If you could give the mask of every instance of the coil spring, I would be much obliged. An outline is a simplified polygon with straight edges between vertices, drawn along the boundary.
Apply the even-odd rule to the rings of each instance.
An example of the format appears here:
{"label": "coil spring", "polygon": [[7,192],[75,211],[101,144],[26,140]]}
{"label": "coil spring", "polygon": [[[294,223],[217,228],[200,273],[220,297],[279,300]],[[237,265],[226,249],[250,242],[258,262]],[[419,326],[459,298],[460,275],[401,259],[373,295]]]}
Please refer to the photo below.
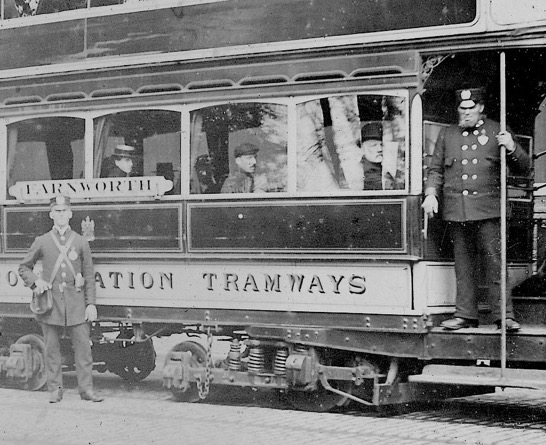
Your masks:
{"label": "coil spring", "polygon": [[241,368],[241,345],[238,339],[234,339],[230,344],[230,350],[228,354],[228,369],[234,371],[239,371]]}
{"label": "coil spring", "polygon": [[294,353],[297,354],[304,355],[308,355],[308,347],[304,345],[300,344],[295,344],[294,347]]}
{"label": "coil spring", "polygon": [[286,375],[286,361],[288,357],[288,350],[285,348],[278,348],[275,355],[274,368],[274,374],[277,375]]}
{"label": "coil spring", "polygon": [[264,373],[265,359],[265,355],[263,347],[253,347],[250,351],[248,365],[248,372],[254,374]]}

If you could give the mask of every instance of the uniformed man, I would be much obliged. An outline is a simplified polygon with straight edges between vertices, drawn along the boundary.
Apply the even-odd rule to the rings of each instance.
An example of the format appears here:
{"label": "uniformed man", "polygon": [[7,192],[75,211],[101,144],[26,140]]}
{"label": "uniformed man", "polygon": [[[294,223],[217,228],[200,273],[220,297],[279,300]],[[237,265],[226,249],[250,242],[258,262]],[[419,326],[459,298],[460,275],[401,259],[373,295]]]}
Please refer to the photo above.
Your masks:
{"label": "uniformed man", "polygon": [[243,143],[235,148],[234,153],[236,168],[226,179],[221,190],[222,193],[254,193],[258,191],[255,182],[254,174],[256,169],[258,148],[254,145],[249,143]]}
{"label": "uniformed man", "polygon": [[133,170],[134,164],[135,148],[128,145],[121,144],[116,146],[112,156],[104,160],[101,170],[101,177],[109,178],[112,177],[129,177]]}
{"label": "uniformed man", "polygon": [[[53,305],[50,311],[35,316],[42,328],[45,344],[45,362],[47,374],[47,386],[50,393],[50,403],[61,402],[63,394],[61,354],[59,338],[65,331],[70,335],[74,354],[79,392],[82,400],[97,402],[104,400],[93,392],[92,377],[93,362],[90,341],[90,323],[97,319],[97,310],[95,304],[95,280],[90,248],[86,239],[72,230],[68,224],[72,216],[70,198],[63,196],[58,196],[51,201],[49,215],[54,224],[52,230],[41,236],[37,237],[19,267],[19,273],[26,285],[39,294],[51,289]],[[34,265],[41,260],[43,270],[41,278],[34,271]]]}
{"label": "uniformed man", "polygon": [[380,122],[372,122],[364,125],[361,130],[361,139],[363,154],[362,162],[364,173],[364,190],[381,190],[383,187],[383,175],[382,168],[383,156],[382,125]]}
{"label": "uniformed man", "polygon": [[[439,135],[429,169],[423,207],[429,218],[438,212],[438,198],[443,198],[443,219],[448,221],[453,242],[457,291],[455,317],[445,321],[440,325],[446,329],[455,330],[462,328],[478,326],[478,286],[484,285],[497,325],[501,325],[500,289],[501,267],[500,225],[501,169],[501,148],[506,147],[508,164],[513,174],[524,175],[528,173],[529,157],[515,141],[509,131],[500,132],[500,124],[484,117],[483,89],[461,89],[456,92],[459,120],[459,124],[447,127]],[[517,330],[521,327],[514,318],[511,299],[508,294],[506,312],[506,327],[509,332]]]}

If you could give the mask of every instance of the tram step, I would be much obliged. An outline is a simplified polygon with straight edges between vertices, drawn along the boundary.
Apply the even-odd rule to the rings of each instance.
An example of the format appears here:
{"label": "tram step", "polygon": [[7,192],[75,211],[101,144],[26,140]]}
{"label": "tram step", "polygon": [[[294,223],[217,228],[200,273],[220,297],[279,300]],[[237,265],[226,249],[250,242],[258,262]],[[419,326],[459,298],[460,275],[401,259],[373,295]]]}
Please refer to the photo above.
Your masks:
{"label": "tram step", "polygon": [[546,389],[546,370],[522,369],[505,369],[501,374],[501,368],[488,367],[437,365],[428,365],[424,367],[422,374],[409,376],[408,380],[413,383],[445,384],[454,385],[487,386],[524,388],[541,389]]}

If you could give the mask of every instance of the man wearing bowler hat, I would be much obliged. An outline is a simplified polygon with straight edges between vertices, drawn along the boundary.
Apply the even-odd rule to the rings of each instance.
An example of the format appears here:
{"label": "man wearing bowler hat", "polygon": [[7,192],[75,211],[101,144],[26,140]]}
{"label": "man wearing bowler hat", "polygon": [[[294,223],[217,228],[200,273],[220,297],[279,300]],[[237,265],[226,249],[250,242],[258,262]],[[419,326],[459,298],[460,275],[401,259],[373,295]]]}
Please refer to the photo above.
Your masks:
{"label": "man wearing bowler hat", "polygon": [[[423,208],[430,218],[438,212],[438,199],[443,201],[442,216],[448,223],[453,243],[456,281],[456,310],[454,318],[444,321],[440,326],[450,330],[478,326],[478,289],[484,287],[497,325],[501,325],[500,289],[501,265],[500,199],[501,195],[501,149],[505,146],[507,163],[513,174],[526,175],[529,169],[529,157],[516,142],[509,131],[501,131],[499,124],[484,116],[484,91],[479,88],[460,90],[456,92],[459,121],[458,125],[452,125],[442,130],[437,140],[428,173]],[[508,294],[506,312],[506,331],[516,331],[521,327],[514,317],[510,295]]]}
{"label": "man wearing bowler hat", "polygon": [[234,153],[236,168],[226,179],[221,190],[222,193],[253,193],[257,191],[255,184],[254,174],[256,169],[258,148],[254,145],[249,143],[244,143],[234,148]]}
{"label": "man wearing bowler hat", "polygon": [[383,187],[383,175],[382,171],[383,153],[382,130],[382,124],[379,122],[372,122],[364,125],[361,130],[361,141],[363,153],[362,161],[364,173],[364,190],[381,190]]}
{"label": "man wearing bowler hat", "polygon": [[[47,374],[47,385],[50,395],[50,403],[61,402],[63,395],[62,372],[62,361],[59,338],[65,331],[70,336],[74,353],[79,393],[82,400],[97,402],[104,400],[93,391],[92,376],[93,361],[90,343],[90,322],[97,320],[94,271],[90,248],[86,239],[71,229],[69,223],[72,216],[70,199],[65,196],[58,196],[51,200],[49,216],[54,222],[52,230],[36,238],[19,267],[19,273],[25,284],[38,294],[51,290],[53,304],[49,312],[36,314],[36,318],[42,328],[45,344],[45,362]],[[42,262],[43,273],[41,277],[36,274],[33,269],[38,260]]]}
{"label": "man wearing bowler hat", "polygon": [[101,169],[101,177],[129,177],[131,174],[134,166],[135,148],[131,146],[121,144],[116,146],[113,155],[104,161],[104,164]]}

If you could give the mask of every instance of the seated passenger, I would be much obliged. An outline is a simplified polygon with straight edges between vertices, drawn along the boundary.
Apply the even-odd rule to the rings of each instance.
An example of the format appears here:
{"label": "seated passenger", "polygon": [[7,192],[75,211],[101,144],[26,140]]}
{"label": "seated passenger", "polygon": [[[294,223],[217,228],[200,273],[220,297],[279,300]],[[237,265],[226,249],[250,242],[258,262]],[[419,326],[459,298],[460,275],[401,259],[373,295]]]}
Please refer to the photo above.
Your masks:
{"label": "seated passenger", "polygon": [[364,173],[364,190],[380,190],[383,188],[382,175],[383,150],[382,135],[382,123],[368,123],[363,126],[361,130],[361,136],[363,155],[362,161]]}
{"label": "seated passenger", "polygon": [[245,193],[266,192],[265,188],[259,187],[255,184],[254,174],[256,169],[257,159],[257,153],[260,149],[251,143],[243,143],[234,149],[235,162],[237,166],[236,171],[230,173],[223,185],[221,191],[223,193]]}
{"label": "seated passenger", "polygon": [[133,169],[134,162],[133,159],[135,155],[135,148],[127,145],[117,145],[113,155],[103,161],[101,168],[101,173],[100,177],[104,178],[115,177],[130,177]]}

